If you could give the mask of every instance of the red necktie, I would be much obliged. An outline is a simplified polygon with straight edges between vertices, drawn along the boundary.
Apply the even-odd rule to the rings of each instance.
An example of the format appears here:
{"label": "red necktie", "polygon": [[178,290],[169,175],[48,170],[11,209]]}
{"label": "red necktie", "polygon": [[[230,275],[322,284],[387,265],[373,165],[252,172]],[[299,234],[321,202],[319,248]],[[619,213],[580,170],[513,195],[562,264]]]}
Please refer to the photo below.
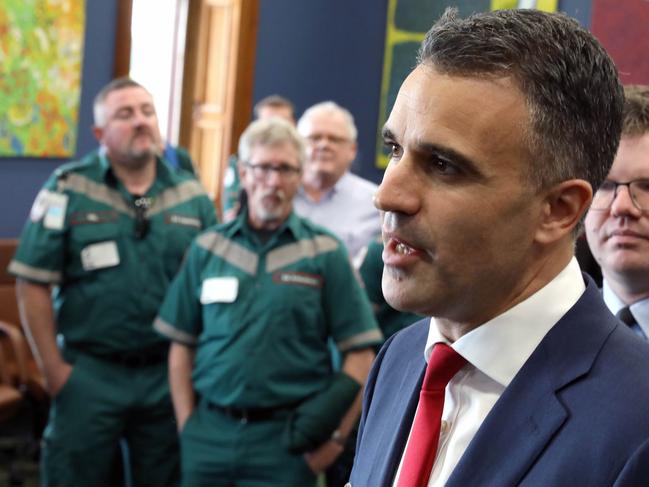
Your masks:
{"label": "red necktie", "polygon": [[468,362],[449,346],[439,342],[433,348],[421,389],[417,412],[415,417],[398,482],[398,487],[426,487],[436,456],[439,438],[446,386],[455,374]]}

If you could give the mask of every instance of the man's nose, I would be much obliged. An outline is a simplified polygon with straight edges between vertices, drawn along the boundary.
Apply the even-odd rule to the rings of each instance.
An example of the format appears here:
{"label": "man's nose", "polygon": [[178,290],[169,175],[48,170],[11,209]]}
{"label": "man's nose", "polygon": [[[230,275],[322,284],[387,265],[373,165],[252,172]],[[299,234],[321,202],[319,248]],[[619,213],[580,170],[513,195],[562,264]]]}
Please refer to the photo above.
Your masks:
{"label": "man's nose", "polygon": [[618,185],[615,191],[611,205],[611,214],[614,216],[624,216],[631,215],[635,216],[641,213],[639,209],[635,205],[632,198],[629,186],[627,185]]}
{"label": "man's nose", "polygon": [[396,164],[391,163],[386,170],[382,181],[374,197],[374,204],[376,208],[382,211],[389,211],[407,214],[413,214],[417,212],[420,206],[419,199],[419,188],[413,173],[413,168],[405,156]]}

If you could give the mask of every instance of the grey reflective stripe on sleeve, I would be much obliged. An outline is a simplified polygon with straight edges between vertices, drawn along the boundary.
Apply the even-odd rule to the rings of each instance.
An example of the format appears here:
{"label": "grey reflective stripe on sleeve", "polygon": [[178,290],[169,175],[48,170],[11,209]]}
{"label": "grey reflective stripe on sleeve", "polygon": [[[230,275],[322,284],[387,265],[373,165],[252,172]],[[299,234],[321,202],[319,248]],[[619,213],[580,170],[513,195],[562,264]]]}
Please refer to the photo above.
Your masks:
{"label": "grey reflective stripe on sleeve", "polygon": [[199,236],[196,241],[199,246],[221,258],[231,265],[236,267],[249,274],[255,276],[258,264],[258,257],[255,253],[217,233],[209,232]]}
{"label": "grey reflective stripe on sleeve", "polygon": [[201,195],[206,195],[205,191],[200,183],[194,180],[190,180],[182,183],[177,186],[167,189],[160,193],[155,199],[153,204],[146,214],[151,216],[183,203]]}
{"label": "grey reflective stripe on sleeve", "polygon": [[197,342],[197,338],[190,334],[177,329],[159,317],[155,318],[153,326],[155,330],[174,341],[176,341],[188,345],[195,345]]}
{"label": "grey reflective stripe on sleeve", "polygon": [[379,329],[374,329],[353,336],[345,340],[336,343],[337,348],[342,352],[344,352],[357,346],[362,345],[368,344],[369,345],[374,344],[383,340],[383,336]]}
{"label": "grey reflective stripe on sleeve", "polygon": [[329,236],[322,235],[311,239],[301,240],[297,242],[279,247],[269,252],[266,259],[266,268],[267,272],[271,272],[299,261],[305,258],[312,258],[318,255],[338,249],[339,244],[337,240]]}
{"label": "grey reflective stripe on sleeve", "polygon": [[129,215],[134,216],[134,211],[124,200],[122,196],[119,192],[99,183],[93,181],[81,175],[74,173],[68,173],[64,179],[59,179],[58,186],[59,191],[68,190],[81,194],[94,201],[106,204],[116,210]]}
{"label": "grey reflective stripe on sleeve", "polygon": [[57,284],[61,281],[62,275],[61,271],[53,271],[34,267],[27,265],[13,259],[8,267],[8,272],[23,278],[39,282]]}

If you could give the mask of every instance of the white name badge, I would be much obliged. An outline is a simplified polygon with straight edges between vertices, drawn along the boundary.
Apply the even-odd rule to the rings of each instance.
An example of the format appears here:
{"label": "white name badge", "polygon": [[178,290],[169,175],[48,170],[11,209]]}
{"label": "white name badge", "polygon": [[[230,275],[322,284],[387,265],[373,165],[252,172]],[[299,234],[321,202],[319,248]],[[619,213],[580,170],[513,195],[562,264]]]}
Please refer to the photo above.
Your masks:
{"label": "white name badge", "polygon": [[120,263],[120,260],[117,246],[115,241],[108,241],[89,245],[81,251],[81,260],[84,270],[88,271],[116,266]]}
{"label": "white name badge", "polygon": [[63,229],[66,214],[66,210],[68,199],[67,195],[59,193],[50,192],[47,196],[47,209],[44,218],[43,224],[46,229],[59,230]]}
{"label": "white name badge", "polygon": [[233,277],[218,277],[204,280],[202,284],[200,300],[201,304],[207,304],[219,302],[228,303],[234,302],[237,299],[239,282],[237,278]]}

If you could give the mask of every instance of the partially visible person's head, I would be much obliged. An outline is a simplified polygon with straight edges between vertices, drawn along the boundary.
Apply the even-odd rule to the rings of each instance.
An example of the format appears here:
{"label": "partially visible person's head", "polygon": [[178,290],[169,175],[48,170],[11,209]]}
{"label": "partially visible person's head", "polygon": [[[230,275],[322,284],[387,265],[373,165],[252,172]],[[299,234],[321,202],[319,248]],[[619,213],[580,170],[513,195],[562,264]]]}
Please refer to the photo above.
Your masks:
{"label": "partially visible person's head", "polygon": [[601,267],[603,276],[618,296],[630,304],[636,300],[649,296],[649,86],[625,86],[625,106],[622,138],[612,167],[605,181],[596,192],[586,219],[586,233],[591,252]]}
{"label": "partially visible person's head", "polygon": [[284,119],[290,123],[295,124],[294,106],[289,100],[279,95],[271,95],[262,99],[255,104],[253,111],[256,119],[263,119],[273,117],[278,117]]}
{"label": "partially visible person's head", "polygon": [[280,226],[292,212],[292,200],[300,184],[300,175],[305,155],[304,142],[291,124],[279,118],[270,118],[252,122],[243,133],[239,142],[239,168],[242,185],[247,194],[249,220],[254,229],[272,230]]}
{"label": "partially visible person's head", "polygon": [[451,8],[429,31],[421,46],[419,64],[404,82],[383,131],[386,144],[391,150],[391,160],[376,196],[377,207],[384,212],[385,267],[382,287],[388,302],[396,308],[431,315],[476,326],[512,307],[548,283],[572,258],[574,232],[590,200],[592,189],[602,181],[614,157],[621,126],[622,94],[613,63],[593,36],[565,15],[528,10],[511,10],[480,13],[461,20]]}
{"label": "partially visible person's head", "polygon": [[332,101],[325,101],[312,106],[305,111],[298,121],[298,131],[307,141],[307,163],[305,169],[305,175],[306,183],[321,181],[325,187],[332,186],[348,171],[357,154],[357,131],[353,117],[350,112]]}
{"label": "partially visible person's head", "polygon": [[152,95],[140,84],[129,78],[119,78],[112,81],[99,91],[95,98],[93,106],[94,118],[93,134],[105,149],[110,160],[115,163],[137,166],[152,160],[155,154],[159,153],[162,145],[158,123]]}

